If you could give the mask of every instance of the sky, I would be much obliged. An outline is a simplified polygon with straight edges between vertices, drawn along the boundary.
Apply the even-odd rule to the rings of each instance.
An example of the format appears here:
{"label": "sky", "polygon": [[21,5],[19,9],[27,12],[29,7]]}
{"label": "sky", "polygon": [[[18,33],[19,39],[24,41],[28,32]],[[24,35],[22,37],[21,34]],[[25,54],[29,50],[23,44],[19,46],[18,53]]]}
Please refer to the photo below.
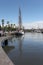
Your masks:
{"label": "sky", "polygon": [[[18,20],[19,12],[19,7],[21,8],[21,12],[22,16],[21,14],[22,18],[22,21],[23,25],[27,28],[32,28],[33,27],[37,28],[39,25],[39,27],[43,27],[42,23],[43,25],[43,0],[0,0],[0,23],[1,25],[1,20],[4,19],[5,21],[5,25],[7,21],[10,21],[10,23],[18,24],[19,18]],[[37,27],[37,25],[38,25],[38,26]]]}

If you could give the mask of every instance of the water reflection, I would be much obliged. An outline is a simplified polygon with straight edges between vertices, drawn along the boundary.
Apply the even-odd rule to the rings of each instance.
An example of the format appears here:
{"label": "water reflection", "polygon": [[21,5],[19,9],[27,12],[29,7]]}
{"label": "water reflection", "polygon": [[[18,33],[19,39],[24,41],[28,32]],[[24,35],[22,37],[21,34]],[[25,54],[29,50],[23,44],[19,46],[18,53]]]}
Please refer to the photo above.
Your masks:
{"label": "water reflection", "polygon": [[4,46],[3,48],[6,53],[8,54],[11,50],[15,48],[14,46]]}
{"label": "water reflection", "polygon": [[19,47],[19,58],[21,61],[23,49],[22,47],[24,36],[21,37],[20,36],[18,41]]}
{"label": "water reflection", "polygon": [[12,39],[9,39],[8,41],[8,39],[5,40],[3,40],[1,45],[5,52],[8,53],[13,49],[16,47],[14,46],[9,46],[9,40],[11,41],[12,44]]}
{"label": "water reflection", "polygon": [[4,47],[8,45],[8,39],[7,39],[3,41],[2,41],[1,45],[3,46],[1,47]]}
{"label": "water reflection", "polygon": [[43,65],[43,34],[38,33],[40,34],[36,33],[32,34],[33,33],[26,33],[25,36],[19,37],[15,37],[15,35],[12,39],[8,40],[8,46],[12,46],[16,47],[11,49],[13,50],[11,50],[7,53],[9,57],[13,62],[15,65]]}

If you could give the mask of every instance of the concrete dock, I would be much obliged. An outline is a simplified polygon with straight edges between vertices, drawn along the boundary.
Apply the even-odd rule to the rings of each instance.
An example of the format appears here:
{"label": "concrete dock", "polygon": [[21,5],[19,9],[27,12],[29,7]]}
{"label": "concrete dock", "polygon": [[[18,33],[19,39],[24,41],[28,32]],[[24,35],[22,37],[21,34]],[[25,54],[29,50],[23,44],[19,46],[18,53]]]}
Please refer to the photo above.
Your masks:
{"label": "concrete dock", "polygon": [[6,37],[0,37],[0,65],[15,65],[13,63],[7,55],[1,46],[1,42],[6,39],[11,38],[8,36]]}

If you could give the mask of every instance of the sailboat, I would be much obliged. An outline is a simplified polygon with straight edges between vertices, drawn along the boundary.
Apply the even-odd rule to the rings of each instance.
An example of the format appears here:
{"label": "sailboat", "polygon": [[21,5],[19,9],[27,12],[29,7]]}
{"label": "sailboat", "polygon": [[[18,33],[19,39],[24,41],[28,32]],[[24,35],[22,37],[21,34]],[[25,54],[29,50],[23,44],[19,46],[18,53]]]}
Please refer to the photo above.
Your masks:
{"label": "sailboat", "polygon": [[21,9],[19,7],[19,24],[18,29],[15,33],[15,35],[24,35],[24,32],[21,19]]}
{"label": "sailboat", "polygon": [[16,31],[15,34],[16,35],[24,35],[24,31],[22,30],[18,30],[20,31]]}

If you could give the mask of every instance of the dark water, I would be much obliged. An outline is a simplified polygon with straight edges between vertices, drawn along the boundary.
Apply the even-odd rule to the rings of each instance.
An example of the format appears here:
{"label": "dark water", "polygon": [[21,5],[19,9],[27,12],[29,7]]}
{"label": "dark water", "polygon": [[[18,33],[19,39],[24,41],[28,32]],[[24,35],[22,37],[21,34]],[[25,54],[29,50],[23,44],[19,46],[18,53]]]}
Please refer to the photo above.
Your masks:
{"label": "dark water", "polygon": [[8,40],[8,43],[7,48],[5,45],[4,49],[9,57],[13,62],[15,65],[43,65],[43,34],[39,33],[26,33],[24,36],[20,37],[14,37]]}

